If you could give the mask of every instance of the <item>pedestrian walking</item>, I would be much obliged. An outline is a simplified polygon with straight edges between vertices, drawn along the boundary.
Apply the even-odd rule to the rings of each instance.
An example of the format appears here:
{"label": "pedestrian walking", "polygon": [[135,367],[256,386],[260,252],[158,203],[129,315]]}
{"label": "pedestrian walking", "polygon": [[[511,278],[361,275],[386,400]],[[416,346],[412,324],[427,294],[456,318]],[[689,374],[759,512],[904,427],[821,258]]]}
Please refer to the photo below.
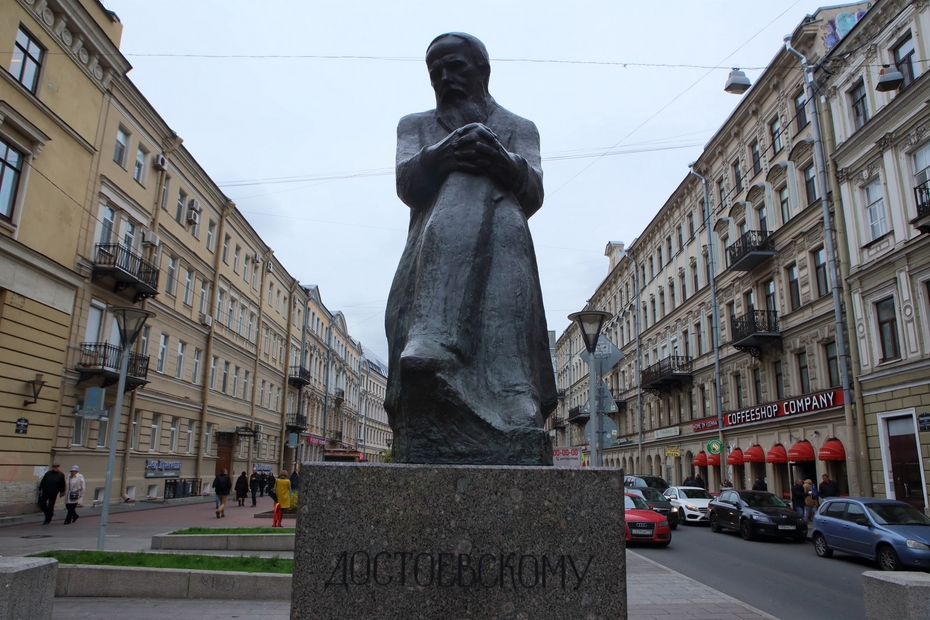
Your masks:
{"label": "pedestrian walking", "polygon": [[295,469],[289,478],[291,486],[290,488],[295,491],[298,491],[299,487],[299,481],[298,466],[299,465],[295,464]]}
{"label": "pedestrian walking", "polygon": [[802,480],[799,478],[796,479],[794,484],[791,488],[791,495],[792,505],[796,512],[803,517],[805,508],[805,495],[806,495]]}
{"label": "pedestrian walking", "polygon": [[236,499],[239,507],[243,507],[249,492],[249,483],[244,470],[238,478],[235,485]]}
{"label": "pedestrian walking", "polygon": [[753,485],[752,490],[755,491],[767,491],[767,485],[765,481],[763,481],[761,477],[757,477]]}
{"label": "pedestrian walking", "polygon": [[216,476],[211,486],[214,488],[219,502],[216,511],[217,518],[225,517],[225,509],[228,496],[232,488],[232,482],[226,469],[222,469],[222,473]]}
{"label": "pedestrian walking", "polygon": [[291,484],[286,470],[282,470],[279,476],[275,481],[275,492],[277,499],[277,503],[282,509],[286,509],[290,508],[290,498]]}
{"label": "pedestrian walking", "polygon": [[839,488],[837,483],[831,480],[827,474],[822,474],[822,481],[818,488],[821,504],[824,498],[839,496]]}
{"label": "pedestrian walking", "polygon": [[268,477],[264,470],[260,471],[259,492],[259,497],[264,497],[265,491],[268,485]]}
{"label": "pedestrian walking", "polygon": [[65,498],[67,513],[63,524],[70,524],[77,521],[79,516],[76,512],[76,508],[82,505],[82,500],[85,490],[85,480],[82,474],[79,473],[79,467],[75,465],[70,468],[70,475],[66,483],[66,494]]}
{"label": "pedestrian walking", "polygon": [[45,515],[44,524],[49,524],[53,518],[55,502],[58,496],[64,497],[66,488],[66,480],[64,474],[59,470],[60,464],[56,462],[51,465],[51,469],[44,474],[39,484],[39,496],[38,503],[39,507]]}
{"label": "pedestrian walking", "polygon": [[256,468],[253,467],[253,471],[250,477],[249,482],[249,488],[251,492],[252,507],[256,507],[256,496],[260,489],[261,481],[261,477]]}

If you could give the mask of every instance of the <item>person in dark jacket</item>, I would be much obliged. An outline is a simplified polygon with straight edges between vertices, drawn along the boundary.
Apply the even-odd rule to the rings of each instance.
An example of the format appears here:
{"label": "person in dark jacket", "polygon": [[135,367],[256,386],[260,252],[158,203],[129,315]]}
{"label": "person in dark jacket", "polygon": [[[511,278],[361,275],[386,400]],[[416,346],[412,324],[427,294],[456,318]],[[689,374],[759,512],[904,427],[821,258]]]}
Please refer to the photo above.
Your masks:
{"label": "person in dark jacket", "polygon": [[767,484],[763,481],[761,477],[757,477],[752,487],[752,491],[767,491]]}
{"label": "person in dark jacket", "polygon": [[217,518],[225,517],[225,510],[227,498],[232,488],[232,482],[226,469],[223,469],[221,474],[216,476],[211,486],[215,489],[216,494],[219,499],[220,503],[216,511]]}
{"label": "person in dark jacket", "polygon": [[693,486],[702,488],[706,490],[706,484],[702,477],[701,477],[699,473],[694,476],[693,482]]}
{"label": "person in dark jacket", "polygon": [[827,474],[822,474],[822,482],[818,485],[819,498],[821,502],[826,498],[839,496],[839,488],[837,483],[831,480]]}
{"label": "person in dark jacket", "polygon": [[253,471],[250,477],[249,482],[249,488],[251,492],[252,507],[256,507],[256,496],[260,489],[261,481],[261,476],[258,472],[256,468],[253,467]]}
{"label": "person in dark jacket", "polygon": [[694,479],[693,475],[690,475],[683,481],[682,486],[689,487],[693,487],[694,485]]}
{"label": "person in dark jacket", "polygon": [[299,476],[296,463],[295,465],[295,469],[292,473],[289,478],[291,486],[291,490],[296,491],[299,489]]}
{"label": "person in dark jacket", "polygon": [[268,478],[264,470],[260,472],[259,485],[259,497],[264,497],[265,492],[268,485]]}
{"label": "person in dark jacket", "polygon": [[805,512],[805,501],[806,495],[803,482],[799,477],[795,482],[791,489],[791,493],[792,505],[796,512],[803,516]]}
{"label": "person in dark jacket", "polygon": [[39,496],[38,505],[45,515],[44,524],[49,524],[53,517],[55,501],[58,496],[64,497],[65,487],[65,477],[63,473],[59,471],[60,464],[56,462],[51,465],[51,469],[45,473],[39,484]]}
{"label": "person in dark jacket", "polygon": [[237,480],[235,486],[236,498],[238,506],[242,507],[248,495],[249,489],[249,483],[244,470]]}

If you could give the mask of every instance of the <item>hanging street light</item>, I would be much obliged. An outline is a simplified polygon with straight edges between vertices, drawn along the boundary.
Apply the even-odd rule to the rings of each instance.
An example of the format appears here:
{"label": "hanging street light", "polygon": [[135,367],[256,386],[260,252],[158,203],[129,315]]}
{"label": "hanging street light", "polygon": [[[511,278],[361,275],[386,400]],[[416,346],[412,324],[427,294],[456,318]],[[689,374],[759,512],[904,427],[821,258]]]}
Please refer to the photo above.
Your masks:
{"label": "hanging street light", "polygon": [[751,82],[744,72],[737,67],[734,67],[729,74],[727,81],[724,88],[725,92],[741,95],[747,91],[751,86]]}

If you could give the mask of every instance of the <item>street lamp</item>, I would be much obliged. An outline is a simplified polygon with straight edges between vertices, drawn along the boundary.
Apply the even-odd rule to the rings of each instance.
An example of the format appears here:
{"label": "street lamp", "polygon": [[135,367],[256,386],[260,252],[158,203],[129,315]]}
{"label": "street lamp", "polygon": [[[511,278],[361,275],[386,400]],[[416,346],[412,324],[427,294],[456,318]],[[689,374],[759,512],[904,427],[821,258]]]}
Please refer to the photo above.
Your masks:
{"label": "street lamp", "polygon": [[148,318],[154,316],[154,312],[133,307],[114,307],[109,310],[114,314],[118,325],[120,340],[120,370],[114,411],[110,415],[110,442],[106,478],[97,546],[97,550],[104,550],[114,467],[120,420],[123,401],[131,347],[141,331],[144,324]]}
{"label": "street lamp", "polygon": [[589,408],[590,414],[595,422],[594,427],[594,439],[592,443],[592,459],[594,466],[602,466],[601,433],[601,418],[597,408],[597,389],[594,353],[597,346],[598,337],[605,321],[613,317],[611,312],[593,310],[588,310],[570,314],[567,318],[577,324],[580,330],[585,347],[589,355],[588,359],[589,373]]}

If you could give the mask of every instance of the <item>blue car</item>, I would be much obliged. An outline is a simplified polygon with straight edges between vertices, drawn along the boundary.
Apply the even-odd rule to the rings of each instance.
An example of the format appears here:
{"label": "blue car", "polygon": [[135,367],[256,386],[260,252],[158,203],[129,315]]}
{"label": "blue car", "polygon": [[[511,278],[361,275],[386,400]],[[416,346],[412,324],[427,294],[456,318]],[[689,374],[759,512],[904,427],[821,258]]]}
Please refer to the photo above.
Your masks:
{"label": "blue car", "polygon": [[901,501],[872,498],[848,498],[839,497],[826,499],[814,517],[813,524],[812,542],[817,555],[824,558],[830,558],[835,550],[877,561],[880,569],[891,571],[905,569],[930,569],[930,518],[917,508]]}

